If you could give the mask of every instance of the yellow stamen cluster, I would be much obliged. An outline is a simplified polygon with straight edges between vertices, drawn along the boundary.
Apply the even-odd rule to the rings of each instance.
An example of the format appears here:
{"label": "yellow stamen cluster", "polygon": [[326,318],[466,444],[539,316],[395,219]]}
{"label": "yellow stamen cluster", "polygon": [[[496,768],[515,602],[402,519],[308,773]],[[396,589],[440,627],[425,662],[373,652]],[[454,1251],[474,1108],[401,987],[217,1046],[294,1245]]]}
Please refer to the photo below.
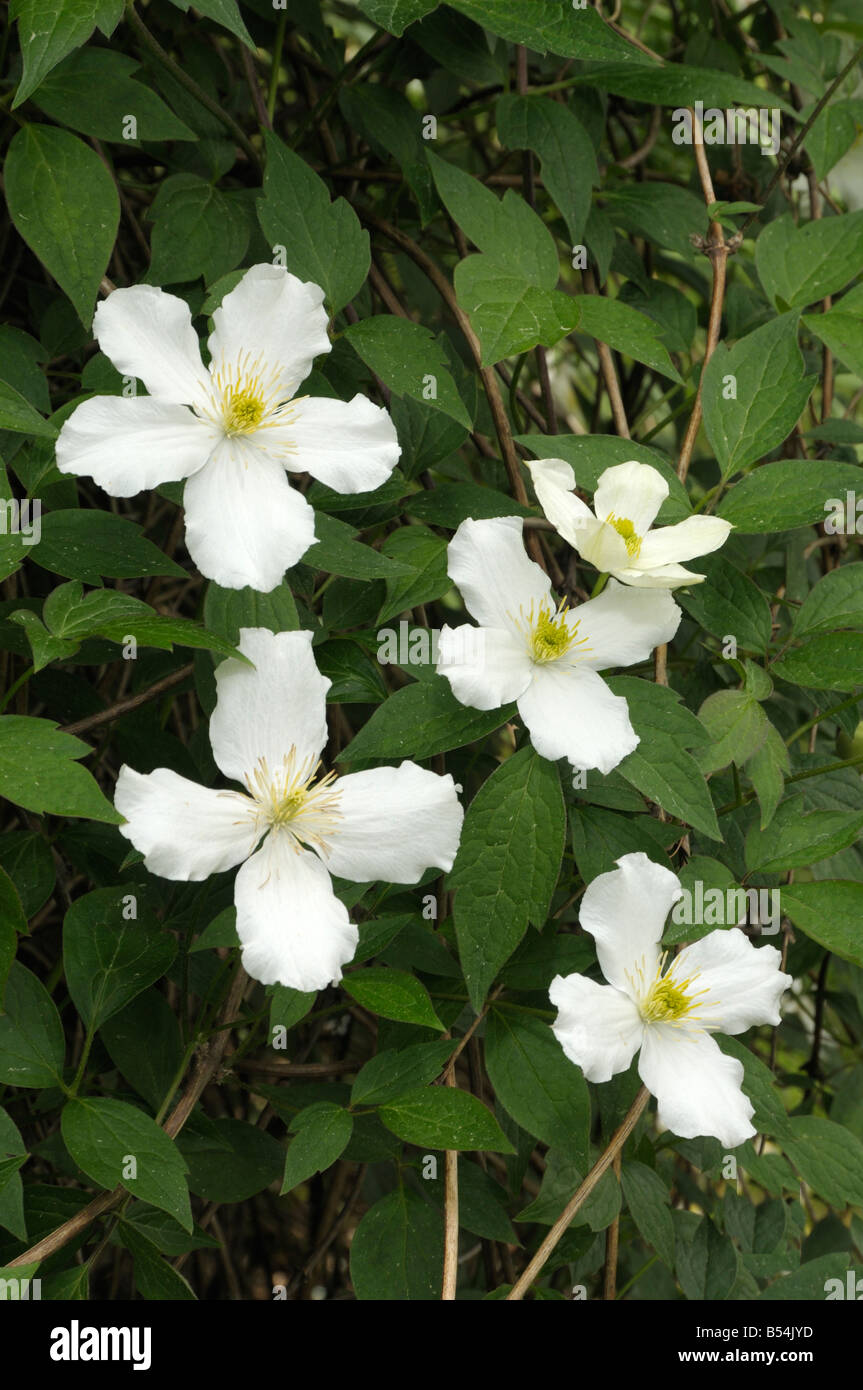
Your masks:
{"label": "yellow stamen cluster", "polygon": [[249,353],[242,353],[234,363],[222,363],[211,375],[212,408],[207,412],[222,428],[227,436],[250,434],[272,422],[283,423],[281,415],[272,420],[280,403],[281,394],[277,371],[266,372],[261,358],[252,359]]}
{"label": "yellow stamen cluster", "polygon": [[698,1023],[705,1028],[710,1028],[710,1024],[704,1024],[694,1011],[700,998],[709,992],[705,987],[699,990],[692,988],[699,980],[698,973],[678,981],[674,976],[675,962],[663,973],[667,952],[659,962],[655,976],[648,986],[645,981],[643,959],[636,968],[633,976],[626,975],[637,999],[640,1014],[645,1023],[668,1023],[678,1026],[684,1022]]}
{"label": "yellow stamen cluster", "polygon": [[569,621],[568,605],[564,599],[556,610],[551,603],[541,603],[537,609],[533,602],[527,612],[522,607],[515,622],[526,636],[529,654],[534,662],[542,664],[557,660],[575,647],[586,647],[587,638],[577,639],[579,623]]}
{"label": "yellow stamen cluster", "polygon": [[624,541],[628,555],[632,558],[637,558],[642,544],[642,538],[636,532],[633,522],[627,518],[617,518],[612,511],[605,520],[612,526]]}
{"label": "yellow stamen cluster", "polygon": [[246,787],[256,804],[259,823],[274,831],[286,829],[297,842],[311,843],[326,851],[328,847],[324,836],[334,829],[341,816],[339,811],[340,793],[332,788],[337,776],[331,771],[313,785],[320,762],[313,758],[300,762],[293,746],[275,770],[271,770],[265,758],[259,759],[253,772],[245,778]]}

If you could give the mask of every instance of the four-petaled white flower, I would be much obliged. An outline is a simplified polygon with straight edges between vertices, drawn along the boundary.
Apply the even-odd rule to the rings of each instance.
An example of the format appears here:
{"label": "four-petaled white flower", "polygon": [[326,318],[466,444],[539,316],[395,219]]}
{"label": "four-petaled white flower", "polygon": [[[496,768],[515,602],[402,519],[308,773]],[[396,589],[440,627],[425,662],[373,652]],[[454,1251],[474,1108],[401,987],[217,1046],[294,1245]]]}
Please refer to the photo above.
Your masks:
{"label": "four-petaled white flower", "polygon": [[731,1149],[754,1135],[753,1108],[740,1086],[745,1073],[740,1061],[723,1053],[710,1033],[738,1034],[755,1025],[780,1023],[779,1000],[793,979],[781,970],[781,953],[773,946],[755,947],[738,927],[715,931],[683,949],[665,970],[660,945],[665,917],[683,892],[677,875],[638,852],[617,859],[618,868],[593,879],[583,896],[579,914],[581,926],[595,937],[599,965],[609,985],[601,985],[579,974],[555,977],[548,992],[559,1013],[553,1029],[567,1057],[581,1068],[587,1080],[602,1083],[628,1068],[640,1047],[639,1074],[646,1087],[657,1099],[660,1125],[685,1139],[711,1135]]}
{"label": "four-petaled white flower", "polygon": [[209,726],[214,761],[227,778],[245,785],[246,791],[207,789],[163,768],[143,776],[124,765],[118,779],[114,803],[126,821],[120,832],[143,854],[146,867],[165,878],[194,882],[241,865],[235,883],[237,926],[246,970],[256,980],[311,991],[339,981],[342,966],[354,957],[359,934],[332,888],[330,873],[358,882],[417,883],[428,867],[450,870],[458,846],[463,814],[452,777],[427,771],[413,762],[337,777],[331,773],[314,781],[327,735],[325,697],[331,682],[319,672],[311,650],[312,632],[279,632],[242,628],[238,648],[255,666],[228,659],[216,669],[218,698]]}
{"label": "four-petaled white flower", "polygon": [[203,367],[189,307],[182,299],[147,284],[115,290],[96,310],[93,330],[100,347],[121,373],[142,380],[149,396],[98,396],[81,403],[64,424],[57,442],[57,466],[64,473],[89,476],[111,496],[122,497],[183,479],[187,549],[200,573],[223,586],[270,592],[315,541],[313,508],[287,480],[286,471],[306,472],[340,493],[372,491],[388,478],[401,453],[389,414],[358,394],[351,401],[296,396],[316,357],[330,351],[323,289],[271,264],[259,264],[248,270],[213,315],[214,329],[208,340],[210,367]]}
{"label": "four-petaled white flower", "polygon": [[656,468],[632,460],[607,468],[599,477],[595,491],[593,512],[573,491],[576,485],[572,467],[562,459],[544,459],[528,462],[537,498],[548,520],[579,554],[598,570],[634,587],[671,588],[703,582],[705,576],[686,569],[680,562],[715,551],[724,544],[732,525],[719,517],[694,515],[676,524],[657,529],[650,529],[669,492],[668,484]]}
{"label": "four-petaled white flower", "polygon": [[491,710],[514,700],[538,753],[551,760],[567,758],[574,768],[609,772],[638,745],[624,697],[614,695],[597,672],[646,660],[656,646],[673,638],[682,614],[669,592],[630,590],[610,579],[603,593],[572,610],[557,604],[548,575],[524,553],[520,517],[463,521],[448,548],[448,572],[479,626],[476,643],[466,644],[463,629],[442,628],[437,669],[448,681],[461,704]]}

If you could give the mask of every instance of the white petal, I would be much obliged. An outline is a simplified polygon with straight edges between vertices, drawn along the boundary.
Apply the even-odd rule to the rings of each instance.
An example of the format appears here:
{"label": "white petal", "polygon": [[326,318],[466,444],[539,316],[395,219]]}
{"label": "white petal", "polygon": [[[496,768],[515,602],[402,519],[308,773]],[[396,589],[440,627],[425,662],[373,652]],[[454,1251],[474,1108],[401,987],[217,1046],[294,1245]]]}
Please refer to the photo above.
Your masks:
{"label": "white petal", "polygon": [[658,1099],[659,1125],[682,1138],[715,1137],[727,1148],[734,1148],[757,1133],[751,1123],[754,1108],[741,1089],[744,1071],[740,1061],[722,1053],[714,1039],[707,1033],[660,1023],[646,1027],[638,1067],[643,1082]]}
{"label": "white petal", "polygon": [[593,879],[584,893],[579,910],[579,924],[594,936],[600,967],[609,983],[631,995],[634,971],[640,968],[645,982],[649,984],[655,976],[660,954],[659,946],[666,918],[672,906],[682,895],[680,880],[669,869],[654,863],[641,851],[624,855],[616,861],[618,867]]}
{"label": "white petal", "polygon": [[282,267],[264,263],[251,267],[233,290],[227,294],[213,315],[214,330],[208,341],[212,371],[235,369],[241,357],[258,362],[264,378],[274,377],[274,389],[281,399],[289,399],[310,372],[314,358],[331,350],[327,329],[327,314],[323,307],[324,291],[314,283],[301,281]]}
{"label": "white petal", "polygon": [[571,543],[583,558],[595,567],[598,571],[617,574],[630,563],[625,541],[612,526],[591,517],[572,538]]}
{"label": "white petal", "polygon": [[573,661],[582,662],[596,670],[631,665],[647,659],[657,645],[671,641],[681,620],[682,613],[669,592],[663,589],[637,590],[610,578],[600,595],[571,611],[570,627],[577,630],[577,641],[583,645],[574,646],[568,656]]}
{"label": "white petal", "polygon": [[467,519],[461,523],[448,547],[448,575],[459,589],[467,609],[482,628],[507,629],[519,634],[519,620],[524,626],[532,606],[536,610],[551,597],[551,582],[541,567],[528,558],[522,541],[523,523],[517,516],[479,520]]}
{"label": "white petal", "polygon": [[362,395],[356,395],[348,402],[332,398],[305,397],[292,402],[286,413],[287,422],[283,425],[268,425],[260,431],[260,442],[276,455],[284,467],[296,472],[306,472],[328,487],[349,494],[376,490],[389,478],[401,454],[395,428],[387,411],[375,405]]}
{"label": "white petal", "polygon": [[640,588],[671,589],[685,585],[689,586],[703,582],[707,577],[677,564],[665,564],[652,569],[628,568],[614,570],[615,577],[626,585]]}
{"label": "white petal", "polygon": [[644,537],[637,561],[638,567],[652,569],[671,563],[686,561],[714,551],[723,545],[732,528],[730,523],[718,517],[697,515],[689,517],[674,525],[655,529]]}
{"label": "white petal", "polygon": [[579,974],[573,974],[566,977],[556,976],[549,987],[550,1000],[560,1010],[552,1029],[568,1059],[581,1068],[587,1081],[604,1083],[620,1072],[627,1070],[641,1043],[644,1027],[636,1006],[625,994],[610,986],[603,986]]}
{"label": "white petal", "polygon": [[535,666],[532,683],[518,701],[518,709],[530,733],[534,747],[542,756],[554,761],[566,757],[575,769],[598,769],[604,774],[609,772],[637,747],[639,740],[631,725],[626,700],[613,694],[599,675],[586,667],[572,667],[561,661]]}
{"label": "white petal", "polygon": [[333,892],[329,871],[313,853],[296,846],[291,836],[277,831],[269,835],[260,850],[241,867],[236,879],[237,932],[243,947],[243,966],[251,977],[265,984],[277,983],[306,992],[320,990],[341,980],[342,966],[353,958],[358,942],[358,929],[350,922],[347,910]]}
{"label": "white petal", "polygon": [[571,544],[577,547],[579,531],[587,523],[597,523],[594,513],[575,493],[576,480],[571,466],[562,459],[540,459],[526,462],[531,474],[534,490],[546,517]]}
{"label": "white petal", "polygon": [[220,439],[220,431],[184,406],[145,396],[130,398],[97,396],[80,404],[64,423],[56,444],[56,464],[61,473],[89,476],[112,497],[127,497],[167,482],[180,481],[204,467]]}
{"label": "white petal", "polygon": [[741,929],[733,928],[715,931],[681,951],[674,961],[674,974],[677,979],[699,976],[693,987],[698,992],[695,1013],[703,1026],[729,1034],[740,1033],[752,1026],[763,1024],[777,1025],[780,1021],[779,1003],[782,995],[792,982],[792,977],[781,972],[781,953],[771,945],[755,946]]}
{"label": "white petal", "polygon": [[261,833],[257,826],[255,806],[251,799],[238,792],[218,791],[200,786],[165,768],[143,775],[123,765],[118,778],[115,794],[115,807],[127,819],[120,831],[144,857],[145,866],[152,872],[168,879],[197,882],[236,866],[252,853]]}
{"label": "white petal", "polygon": [[312,651],[312,632],[300,631],[274,633],[262,628],[241,628],[238,649],[254,663],[253,668],[229,657],[216,668],[217,702],[210,721],[209,731],[215,762],[226,776],[240,782],[255,769],[260,759],[265,759],[271,771],[281,767],[285,757],[294,747],[299,764],[316,761],[327,739],[325,698],[331,682],[318,671]]}
{"label": "white petal", "polygon": [[379,880],[398,883],[416,883],[428,868],[451,869],[457,849],[464,815],[451,775],[439,775],[406,760],[398,767],[379,768],[341,777],[335,783],[337,822],[325,836],[328,852],[323,856],[330,870],[340,877],[360,882]]}
{"label": "white petal", "polygon": [[285,570],[297,563],[314,541],[314,512],[302,494],[289,483],[283,467],[248,440],[222,439],[207,465],[187,481],[184,493],[187,548],[199,572],[223,587],[233,589],[249,587],[266,594],[281,583]]}
{"label": "white petal", "polygon": [[634,460],[607,468],[599,477],[594,497],[594,510],[599,520],[606,521],[611,513],[619,520],[631,520],[636,534],[643,537],[651,526],[662,504],[668,496],[670,486],[657,469]]}
{"label": "white petal", "polygon": [[484,628],[465,624],[456,629],[445,626],[440,632],[437,669],[450,683],[455,698],[465,705],[484,710],[494,709],[517,699],[527,688],[532,678],[532,665],[524,638],[519,639],[511,630]]}
{"label": "white petal", "polygon": [[197,336],[192,326],[191,311],[185,301],[154,286],[140,285],[116,290],[98,304],[92,329],[100,347],[121,374],[140,379],[150,394],[164,401],[190,405],[206,402],[207,396],[207,374],[202,364]]}

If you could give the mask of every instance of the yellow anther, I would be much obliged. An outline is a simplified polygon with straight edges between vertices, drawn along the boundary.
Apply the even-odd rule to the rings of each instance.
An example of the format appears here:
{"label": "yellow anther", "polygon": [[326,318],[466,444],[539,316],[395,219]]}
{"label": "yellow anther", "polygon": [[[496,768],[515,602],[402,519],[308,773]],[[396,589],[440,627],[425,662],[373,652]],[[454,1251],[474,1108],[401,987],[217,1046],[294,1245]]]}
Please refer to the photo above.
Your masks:
{"label": "yellow anther", "polygon": [[633,522],[627,518],[617,518],[612,511],[605,520],[612,526],[624,541],[628,555],[632,558],[636,558],[641,550],[642,538],[636,532]]}

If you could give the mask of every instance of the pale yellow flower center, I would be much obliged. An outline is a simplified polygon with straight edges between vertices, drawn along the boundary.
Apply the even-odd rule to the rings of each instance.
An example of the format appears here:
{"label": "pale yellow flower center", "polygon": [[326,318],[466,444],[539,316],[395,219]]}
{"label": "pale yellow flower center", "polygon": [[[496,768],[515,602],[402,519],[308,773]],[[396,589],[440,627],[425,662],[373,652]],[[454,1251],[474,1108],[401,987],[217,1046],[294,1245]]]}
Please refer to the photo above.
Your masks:
{"label": "pale yellow flower center", "polygon": [[643,538],[636,533],[634,525],[630,519],[617,517],[612,511],[606,518],[606,523],[612,526],[624,541],[628,555],[633,559],[637,558],[640,552]]}
{"label": "pale yellow flower center", "polygon": [[[700,977],[697,973],[679,980],[675,974],[675,961],[664,974],[664,964],[667,957],[666,952],[659,961],[654,978],[649,983],[645,978],[644,959],[626,976],[636,1000],[640,1015],[645,1023],[667,1023],[678,1026],[684,1023],[697,1023],[703,1028],[709,1030],[711,1025],[704,1022],[695,1011],[700,1006],[699,1002],[709,990],[697,987]],[[716,1008],[718,1001],[712,1001],[709,1007]]]}
{"label": "pale yellow flower center", "polygon": [[[234,362],[221,362],[210,374],[209,400],[205,410],[206,415],[222,428],[226,437],[247,436],[272,427],[290,423],[295,415],[293,408],[299,397],[289,404],[285,401],[278,370],[267,367],[262,357],[252,358],[250,353],[241,353]],[[292,452],[290,446],[282,446],[280,452]],[[266,447],[262,439],[260,447]]]}
{"label": "pale yellow flower center", "polygon": [[535,663],[542,664],[558,660],[565,654],[578,648],[590,649],[586,647],[587,638],[578,638],[579,621],[569,621],[567,604],[564,599],[556,610],[551,603],[541,603],[538,607],[532,603],[526,614],[521,608],[515,623],[526,636],[529,654]]}
{"label": "pale yellow flower center", "polygon": [[271,770],[265,757],[259,759],[253,772],[244,779],[248,792],[256,804],[258,824],[273,831],[287,830],[296,842],[314,844],[326,852],[328,848],[326,839],[341,818],[339,808],[340,792],[334,789],[336,774],[331,772],[314,782],[321,762],[313,757],[301,762],[293,745],[280,765]]}

